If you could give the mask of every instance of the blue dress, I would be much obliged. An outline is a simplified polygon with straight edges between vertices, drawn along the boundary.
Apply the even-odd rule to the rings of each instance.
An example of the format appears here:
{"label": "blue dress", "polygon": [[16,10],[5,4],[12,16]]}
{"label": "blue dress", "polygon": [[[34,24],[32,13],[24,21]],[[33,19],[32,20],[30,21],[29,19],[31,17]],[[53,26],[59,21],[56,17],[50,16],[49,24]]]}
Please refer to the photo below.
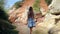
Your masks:
{"label": "blue dress", "polygon": [[33,18],[28,18],[28,27],[30,28],[31,27],[35,27],[35,22]]}

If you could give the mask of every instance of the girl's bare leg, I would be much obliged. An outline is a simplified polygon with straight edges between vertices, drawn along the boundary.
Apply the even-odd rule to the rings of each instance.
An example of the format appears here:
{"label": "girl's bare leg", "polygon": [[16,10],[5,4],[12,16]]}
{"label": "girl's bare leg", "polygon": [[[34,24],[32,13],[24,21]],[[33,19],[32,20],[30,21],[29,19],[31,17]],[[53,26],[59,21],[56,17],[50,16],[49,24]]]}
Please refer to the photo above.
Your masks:
{"label": "girl's bare leg", "polygon": [[32,34],[32,26],[30,29],[30,34]]}

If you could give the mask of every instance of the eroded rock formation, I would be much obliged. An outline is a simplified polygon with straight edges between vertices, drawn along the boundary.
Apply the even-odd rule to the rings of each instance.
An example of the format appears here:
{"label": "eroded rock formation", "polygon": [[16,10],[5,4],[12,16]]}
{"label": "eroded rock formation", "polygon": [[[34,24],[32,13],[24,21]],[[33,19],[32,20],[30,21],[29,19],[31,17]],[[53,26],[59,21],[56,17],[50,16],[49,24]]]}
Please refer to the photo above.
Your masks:
{"label": "eroded rock formation", "polygon": [[[27,11],[29,11],[29,8],[31,5],[32,7],[35,2],[35,0],[25,0],[23,3],[22,7],[19,8],[19,9],[12,11],[12,13],[10,15],[9,19],[13,22],[19,22],[17,21],[21,22],[22,20],[23,23],[26,22],[27,18]],[[46,2],[45,4],[45,0],[42,1],[42,0],[41,1],[40,5],[44,10],[43,12],[47,10],[47,8],[48,8]],[[42,12],[42,11],[41,10],[41,12]],[[40,14],[39,13],[39,15],[40,15]],[[37,18],[38,18],[38,17],[37,16]],[[38,20],[37,19],[37,21],[38,21]],[[45,9],[45,8],[46,8],[46,9]]]}
{"label": "eroded rock formation", "polygon": [[[36,32],[37,30],[39,34],[42,34],[40,33],[45,34],[60,34],[60,24],[59,26],[60,22],[60,13],[59,15],[60,11],[57,10],[60,9],[59,5],[60,6],[59,2],[60,4],[60,0],[52,0],[52,2],[49,6],[49,11],[45,16],[45,18],[43,22],[38,24],[38,26],[36,26],[40,28],[36,28],[37,29],[33,31]],[[39,33],[39,31],[40,31],[40,32]],[[35,34],[35,33],[34,32],[34,34]]]}

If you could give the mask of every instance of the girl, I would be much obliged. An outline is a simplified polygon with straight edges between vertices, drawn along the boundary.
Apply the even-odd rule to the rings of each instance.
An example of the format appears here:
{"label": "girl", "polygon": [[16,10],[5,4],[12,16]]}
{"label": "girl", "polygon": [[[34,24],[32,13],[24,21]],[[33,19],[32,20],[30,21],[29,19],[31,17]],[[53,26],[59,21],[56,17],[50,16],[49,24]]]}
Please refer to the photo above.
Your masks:
{"label": "girl", "polygon": [[32,28],[35,27],[35,23],[34,18],[33,8],[31,7],[29,8],[28,17],[28,26],[30,29],[30,34],[32,34]]}

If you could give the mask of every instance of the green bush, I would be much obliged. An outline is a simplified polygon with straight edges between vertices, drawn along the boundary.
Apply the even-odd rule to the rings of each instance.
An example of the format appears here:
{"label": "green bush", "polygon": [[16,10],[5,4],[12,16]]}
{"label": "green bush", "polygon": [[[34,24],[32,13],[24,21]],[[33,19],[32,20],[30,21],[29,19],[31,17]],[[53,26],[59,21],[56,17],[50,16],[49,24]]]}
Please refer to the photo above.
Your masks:
{"label": "green bush", "polygon": [[16,9],[20,8],[20,6],[21,8],[24,0],[20,1],[18,1],[12,6],[15,6]]}
{"label": "green bush", "polygon": [[8,16],[5,12],[4,7],[4,0],[0,0],[0,34],[18,34],[18,31],[14,29],[16,28],[16,27],[12,25],[10,21],[8,20]]}
{"label": "green bush", "polygon": [[51,0],[45,0],[48,5],[53,1]]}
{"label": "green bush", "polygon": [[40,5],[39,7],[40,0],[35,0],[35,2],[33,6],[33,8],[36,12],[40,11]]}

